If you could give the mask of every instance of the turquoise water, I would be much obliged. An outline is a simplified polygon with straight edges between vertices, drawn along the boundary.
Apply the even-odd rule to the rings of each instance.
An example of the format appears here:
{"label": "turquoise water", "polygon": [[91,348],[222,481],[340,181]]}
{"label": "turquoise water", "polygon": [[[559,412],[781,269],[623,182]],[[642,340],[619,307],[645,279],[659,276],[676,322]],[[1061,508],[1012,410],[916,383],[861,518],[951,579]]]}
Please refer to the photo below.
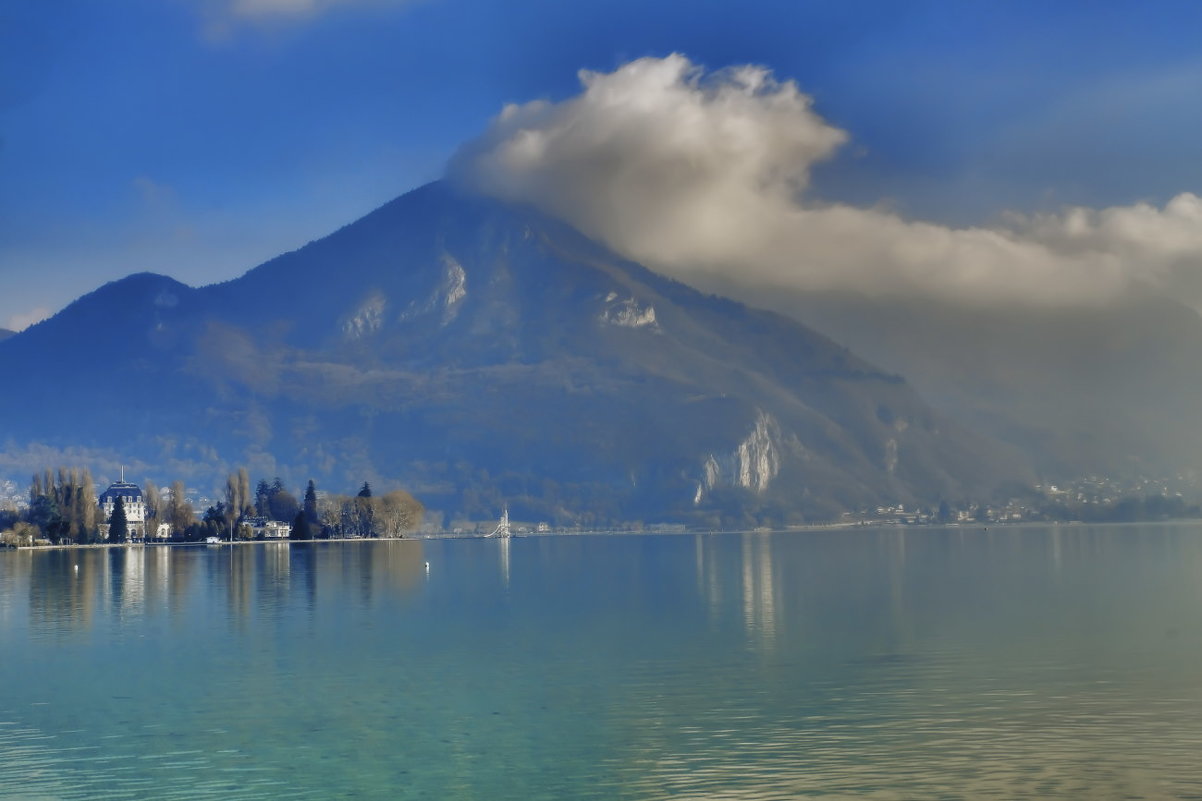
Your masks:
{"label": "turquoise water", "polygon": [[782,534],[573,537],[128,549],[0,553],[0,799],[409,799],[1202,798],[1202,527],[1156,526],[956,530],[873,530]]}

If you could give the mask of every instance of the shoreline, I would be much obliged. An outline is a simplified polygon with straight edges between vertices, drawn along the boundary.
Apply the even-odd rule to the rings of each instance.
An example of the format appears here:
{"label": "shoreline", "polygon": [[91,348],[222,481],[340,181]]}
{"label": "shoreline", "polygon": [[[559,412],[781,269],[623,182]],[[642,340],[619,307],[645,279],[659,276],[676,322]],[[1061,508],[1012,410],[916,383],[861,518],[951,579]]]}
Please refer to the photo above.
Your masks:
{"label": "shoreline", "polygon": [[[1058,528],[1070,527],[1153,526],[1181,525],[1202,523],[1200,517],[1168,520],[1126,522],[1122,521],[1089,522],[1079,521],[1017,521],[988,523],[912,524],[881,522],[830,523],[799,525],[781,528],[726,529],[716,530],[632,531],[605,529],[573,531],[529,532],[511,535],[508,539],[528,539],[548,537],[609,536],[668,536],[742,534],[777,534],[880,530],[921,532],[930,531],[954,531],[986,533],[991,529]],[[499,539],[476,533],[431,532],[396,538],[344,538],[293,540],[287,538],[231,541],[225,540],[217,543],[195,542],[144,542],[0,546],[0,551],[38,551],[127,548],[196,547],[208,548],[281,544],[352,544],[433,540]]]}

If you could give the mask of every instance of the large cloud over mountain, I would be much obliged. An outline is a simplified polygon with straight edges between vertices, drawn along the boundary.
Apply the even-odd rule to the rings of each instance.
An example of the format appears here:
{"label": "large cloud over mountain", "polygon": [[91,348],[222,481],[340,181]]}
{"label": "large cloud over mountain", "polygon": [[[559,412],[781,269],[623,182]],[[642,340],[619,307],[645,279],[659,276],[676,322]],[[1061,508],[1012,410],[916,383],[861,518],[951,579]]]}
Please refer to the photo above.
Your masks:
{"label": "large cloud over mountain", "polygon": [[1004,226],[961,228],[905,219],[887,210],[821,202],[808,188],[813,165],[832,157],[849,136],[813,111],[810,98],[792,81],[776,81],[764,67],[744,66],[708,73],[681,55],[635,60],[609,73],[581,72],[582,93],[561,102],[538,101],[507,106],[480,137],[462,147],[449,166],[450,176],[475,190],[508,200],[527,202],[565,220],[631,258],[694,284],[751,298],[791,290],[844,290],[975,303],[1016,302],[1055,305],[1107,302],[1139,283],[1161,284],[1202,303],[1202,199],[1187,192],[1161,207],[1145,204],[1097,210],[1075,208],[1048,215],[1012,215]]}

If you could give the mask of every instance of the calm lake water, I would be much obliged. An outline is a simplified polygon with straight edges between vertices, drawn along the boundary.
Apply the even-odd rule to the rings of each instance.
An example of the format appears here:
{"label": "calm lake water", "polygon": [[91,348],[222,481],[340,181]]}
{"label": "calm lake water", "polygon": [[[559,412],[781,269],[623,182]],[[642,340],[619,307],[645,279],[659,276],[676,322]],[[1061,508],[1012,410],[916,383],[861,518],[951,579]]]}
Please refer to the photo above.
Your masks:
{"label": "calm lake water", "polygon": [[1202,798],[1202,526],[865,531],[818,533],[534,538],[0,553],[0,797],[27,799],[402,799]]}

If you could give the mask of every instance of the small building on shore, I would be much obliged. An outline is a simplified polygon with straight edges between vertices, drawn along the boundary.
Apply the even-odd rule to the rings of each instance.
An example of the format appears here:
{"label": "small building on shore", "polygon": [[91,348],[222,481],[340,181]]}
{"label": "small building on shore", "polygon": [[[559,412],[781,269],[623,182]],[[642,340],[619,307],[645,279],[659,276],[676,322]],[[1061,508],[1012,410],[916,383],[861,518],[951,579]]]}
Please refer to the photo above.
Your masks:
{"label": "small building on shore", "polygon": [[260,537],[264,539],[288,539],[291,531],[291,524],[286,522],[270,520],[266,520],[261,527],[256,527],[255,530],[256,537]]}

